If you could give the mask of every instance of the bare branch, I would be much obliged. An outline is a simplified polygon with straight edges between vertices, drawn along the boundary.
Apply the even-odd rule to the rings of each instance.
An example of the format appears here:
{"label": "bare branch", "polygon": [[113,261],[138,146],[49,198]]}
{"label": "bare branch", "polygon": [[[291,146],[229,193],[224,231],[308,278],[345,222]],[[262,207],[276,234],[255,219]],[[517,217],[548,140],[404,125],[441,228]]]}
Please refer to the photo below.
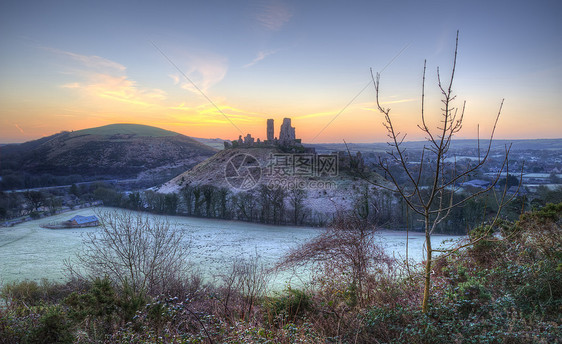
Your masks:
{"label": "bare branch", "polygon": [[160,219],[153,219],[128,212],[115,212],[99,213],[101,228],[99,233],[89,233],[84,239],[83,249],[78,256],[78,260],[91,277],[108,277],[115,283],[121,285],[128,284],[137,292],[146,292],[150,294],[157,294],[163,292],[169,282],[181,278],[185,272],[185,258],[188,254],[184,235],[182,231],[172,227],[167,221]]}
{"label": "bare branch", "polygon": [[[402,147],[406,135],[402,136],[393,124],[389,108],[382,108],[380,101],[380,74],[374,76],[371,69],[371,76],[375,86],[377,107],[385,118],[384,126],[390,141],[388,143],[393,149],[389,154],[392,163],[397,163],[406,176],[408,186],[401,184],[391,170],[389,163],[379,159],[379,165],[385,172],[408,207],[423,218],[425,233],[425,245],[427,257],[425,264],[425,284],[422,311],[427,313],[431,279],[432,253],[444,251],[432,249],[431,244],[431,236],[437,227],[441,223],[450,215],[452,210],[468,201],[492,190],[498,181],[504,169],[508,172],[508,157],[510,148],[506,147],[505,158],[499,172],[489,187],[462,197],[455,201],[455,194],[459,189],[457,182],[465,179],[484,165],[488,159],[504,100],[502,100],[491,131],[487,148],[482,156],[480,148],[480,138],[479,127],[477,144],[478,154],[477,164],[468,166],[461,171],[455,159],[452,166],[446,160],[454,136],[462,130],[466,106],[465,100],[460,108],[454,105],[457,96],[453,94],[453,85],[456,71],[458,50],[459,30],[457,32],[450,78],[447,85],[442,82],[440,69],[437,67],[437,85],[441,93],[441,100],[442,106],[438,124],[434,129],[430,129],[427,123],[425,104],[425,87],[427,63],[424,61],[421,96],[421,123],[417,126],[425,135],[429,144],[422,150],[420,163],[417,171],[408,164],[408,157]],[[499,210],[492,224],[496,221],[502,208],[514,197],[507,197],[505,188],[502,196],[497,199]],[[430,172],[431,183],[428,187],[422,186],[422,174]],[[426,155],[430,155],[426,165]]]}

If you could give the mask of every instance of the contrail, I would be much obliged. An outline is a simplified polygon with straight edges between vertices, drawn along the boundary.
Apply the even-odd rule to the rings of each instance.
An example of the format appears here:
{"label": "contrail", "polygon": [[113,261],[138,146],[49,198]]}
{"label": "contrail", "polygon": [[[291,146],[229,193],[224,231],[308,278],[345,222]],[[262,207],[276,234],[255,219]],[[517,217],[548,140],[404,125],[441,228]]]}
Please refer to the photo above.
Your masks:
{"label": "contrail", "polygon": [[389,63],[379,72],[379,74],[381,73],[399,57],[402,53],[404,51],[411,45],[411,42],[404,46],[404,47],[396,56],[391,59]]}
{"label": "contrail", "polygon": [[190,82],[200,94],[204,96],[208,101],[211,104],[239,131],[242,136],[244,134],[243,133],[237,125],[217,106],[199,87],[180,69],[153,41],[149,41],[161,55],[174,67],[184,76],[184,78]]}
{"label": "contrail", "polygon": [[[355,101],[355,99],[359,97],[364,91],[372,82],[371,79],[351,100],[351,101],[346,104],[328,123],[327,125],[320,130],[318,134],[317,133],[311,141],[313,143],[315,139],[322,134],[323,131],[336,119]],[[397,59],[410,45],[412,43],[410,42],[399,51],[385,66],[379,73],[380,74]]]}
{"label": "contrail", "polygon": [[372,82],[373,81],[369,81],[350,101],[331,119],[325,127],[321,129],[318,133],[311,141],[312,142],[320,135],[321,135],[324,130],[336,119],[337,119],[340,114],[347,109],[348,106],[352,104],[355,100]]}

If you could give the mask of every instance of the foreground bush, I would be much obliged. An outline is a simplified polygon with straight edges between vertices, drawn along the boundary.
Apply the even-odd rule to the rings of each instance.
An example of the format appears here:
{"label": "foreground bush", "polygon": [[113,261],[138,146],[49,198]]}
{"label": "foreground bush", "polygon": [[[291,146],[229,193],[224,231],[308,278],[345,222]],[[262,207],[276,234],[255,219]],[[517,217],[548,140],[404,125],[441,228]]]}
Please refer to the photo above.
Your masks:
{"label": "foreground bush", "polygon": [[188,254],[185,235],[181,228],[177,228],[164,219],[150,217],[146,215],[115,211],[109,211],[98,214],[100,222],[100,231],[86,233],[78,257],[78,267],[69,266],[73,275],[83,278],[108,278],[114,284],[122,288],[131,288],[134,293],[146,293],[152,295],[169,292],[186,272],[185,258]]}

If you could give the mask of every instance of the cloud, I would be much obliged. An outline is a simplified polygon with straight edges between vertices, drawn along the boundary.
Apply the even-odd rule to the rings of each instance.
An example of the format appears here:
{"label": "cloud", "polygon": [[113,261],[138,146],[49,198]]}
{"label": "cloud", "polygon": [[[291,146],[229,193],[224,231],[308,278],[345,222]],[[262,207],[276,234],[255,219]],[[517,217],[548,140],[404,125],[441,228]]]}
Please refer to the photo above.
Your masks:
{"label": "cloud", "polygon": [[145,95],[147,97],[152,99],[156,99],[163,100],[167,99],[167,94],[164,90],[158,89],[153,89],[151,90],[146,92]]}
{"label": "cloud", "polygon": [[183,113],[179,115],[175,115],[177,118],[187,122],[203,124],[224,123],[230,123],[230,121],[237,123],[254,123],[257,118],[263,118],[263,114],[252,112],[237,108],[233,106],[221,104],[217,104],[220,110],[220,111],[210,104],[204,104],[193,107],[187,106],[183,102],[177,106],[169,107],[172,110],[178,110]]}
{"label": "cloud", "polygon": [[381,102],[381,105],[395,104],[402,103],[411,102],[419,100],[418,98],[404,98],[406,99],[393,100],[389,101],[385,101]]}
{"label": "cloud", "polygon": [[302,114],[304,115],[293,116],[293,118],[298,119],[313,118],[320,117],[333,116],[338,112],[317,112],[319,113]]}
{"label": "cloud", "polygon": [[266,57],[276,53],[278,51],[276,50],[271,50],[269,51],[259,51],[256,57],[249,63],[243,66],[243,68],[247,68],[252,66],[259,62],[260,61],[266,58]]}
{"label": "cloud", "polygon": [[[387,101],[383,101],[379,104],[383,105],[386,105],[404,103],[419,101],[419,98],[406,98],[402,99],[392,100]],[[357,104],[356,107],[362,110],[370,111],[375,112],[380,112],[375,103],[365,103]]]}
{"label": "cloud", "polygon": [[[186,74],[189,78],[201,91],[206,92],[212,87],[224,79],[228,70],[228,61],[225,57],[209,52],[191,52],[186,55],[186,60],[187,69]],[[176,84],[180,82],[182,88],[198,94],[200,93],[189,80],[185,80],[185,78],[174,75],[175,76],[170,75]],[[182,83],[180,79],[184,79]]]}
{"label": "cloud", "polygon": [[81,88],[89,93],[89,94],[122,102],[146,106],[156,105],[151,102],[157,100],[162,100],[166,99],[166,94],[163,90],[155,89],[147,90],[139,89],[135,81],[130,80],[125,76],[116,76],[105,74],[96,74],[91,76],[90,81],[87,85],[82,86]]}
{"label": "cloud", "polygon": [[[260,114],[251,112],[241,109],[236,108],[232,106],[224,105],[218,106],[222,112],[229,118],[249,122],[255,121],[257,117],[261,117],[264,115]],[[201,114],[215,115],[219,115],[225,117],[213,106],[207,105],[201,107],[197,110]]]}
{"label": "cloud", "polygon": [[79,91],[91,96],[98,97],[139,105],[146,106],[154,106],[156,101],[166,100],[166,92],[159,89],[145,89],[138,86],[136,81],[129,79],[126,73],[126,67],[121,64],[99,56],[88,56],[52,48],[44,48],[54,53],[66,57],[79,64],[66,72],[82,80],[64,84],[59,87]]}
{"label": "cloud", "polygon": [[112,70],[125,72],[126,67],[118,63],[104,58],[99,56],[93,55],[88,56],[66,51],[61,50],[53,48],[45,48],[45,49],[54,53],[68,57],[86,67],[99,70]]}
{"label": "cloud", "polygon": [[[339,113],[342,114],[356,110],[361,110],[370,111],[378,113],[380,112],[375,103],[371,102],[364,102],[362,103],[354,104],[348,108],[345,109],[345,111],[341,112],[341,109],[337,111],[327,111],[323,112],[311,113],[294,116],[294,118],[300,119],[322,117],[326,117],[333,116]],[[400,99],[381,102],[381,105],[387,105],[392,104],[405,103],[420,100],[417,98],[406,98],[404,99]]]}
{"label": "cloud", "polygon": [[14,124],[15,127],[23,134],[24,134],[24,130],[17,124]]}
{"label": "cloud", "polygon": [[256,17],[257,20],[262,26],[271,31],[278,31],[290,20],[293,15],[292,12],[286,4],[279,1],[272,0],[262,4],[262,5]]}
{"label": "cloud", "polygon": [[74,83],[70,83],[61,85],[62,88],[67,88],[72,89],[79,88],[81,87],[79,83],[77,82],[72,82]]}
{"label": "cloud", "polygon": [[[248,111],[231,106],[227,105],[218,105],[219,109],[228,116],[233,116],[244,117],[250,119],[254,119],[257,117],[263,117],[263,114]],[[195,107],[191,107],[185,106],[185,103],[181,103],[180,105],[174,107],[170,107],[170,109],[173,109],[185,111],[193,111],[202,114],[213,114],[222,115],[213,105],[209,104],[205,104],[199,105]]]}
{"label": "cloud", "polygon": [[174,81],[174,85],[175,85],[179,84],[180,80],[180,77],[179,76],[174,74],[170,74],[169,77]]}

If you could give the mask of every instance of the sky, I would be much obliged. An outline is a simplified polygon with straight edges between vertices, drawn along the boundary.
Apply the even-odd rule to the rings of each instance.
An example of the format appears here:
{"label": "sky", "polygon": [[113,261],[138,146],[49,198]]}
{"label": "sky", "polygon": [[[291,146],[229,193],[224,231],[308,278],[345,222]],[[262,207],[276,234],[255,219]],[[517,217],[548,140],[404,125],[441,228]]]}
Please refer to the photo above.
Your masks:
{"label": "sky", "polygon": [[232,139],[251,133],[253,137],[265,139],[266,118],[275,118],[276,135],[284,117],[291,117],[298,137],[308,143],[337,142],[383,142],[387,140],[383,115],[377,110],[371,72],[381,72],[379,97],[383,107],[390,107],[394,126],[411,141],[425,139],[419,128],[423,65],[427,63],[425,87],[425,113],[432,127],[439,127],[441,99],[437,81],[437,67],[443,83],[450,81],[457,29],[459,33],[458,55],[453,86],[456,107],[461,108],[466,100],[463,129],[457,138],[487,137],[504,98],[496,135],[500,139],[562,138],[562,1],[337,1],[289,0],[221,1],[15,1],[5,0],[0,3],[0,142],[24,142],[66,130],[70,131],[117,123],[135,123],[155,126],[194,137]]}

